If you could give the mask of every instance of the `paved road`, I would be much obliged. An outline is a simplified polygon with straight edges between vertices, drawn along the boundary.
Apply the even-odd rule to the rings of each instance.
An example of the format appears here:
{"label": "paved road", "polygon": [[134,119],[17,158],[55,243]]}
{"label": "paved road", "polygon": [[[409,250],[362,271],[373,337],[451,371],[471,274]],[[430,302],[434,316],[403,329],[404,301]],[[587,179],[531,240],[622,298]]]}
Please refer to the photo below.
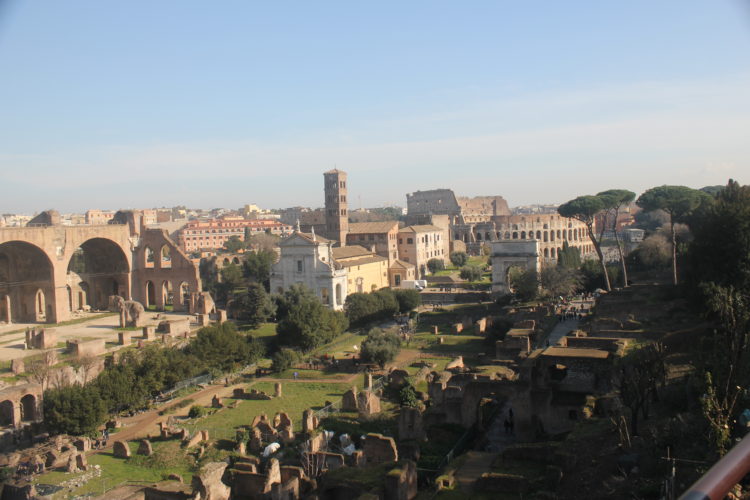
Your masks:
{"label": "paved road", "polygon": [[549,335],[547,339],[549,346],[553,346],[557,345],[561,338],[565,336],[570,332],[578,328],[579,322],[577,319],[569,319],[558,323]]}
{"label": "paved road", "polygon": [[484,473],[490,471],[492,463],[498,455],[498,453],[492,452],[468,451],[466,454],[466,458],[463,464],[455,473],[454,477],[460,489],[467,493],[471,492],[477,479]]}

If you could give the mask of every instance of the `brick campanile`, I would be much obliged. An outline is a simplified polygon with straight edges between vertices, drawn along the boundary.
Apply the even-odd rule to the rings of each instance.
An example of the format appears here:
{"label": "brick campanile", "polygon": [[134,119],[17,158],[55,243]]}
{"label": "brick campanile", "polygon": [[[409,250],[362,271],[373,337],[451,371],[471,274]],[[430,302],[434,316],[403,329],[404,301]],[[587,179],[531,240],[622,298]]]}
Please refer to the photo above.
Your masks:
{"label": "brick campanile", "polygon": [[338,241],[340,246],[345,246],[346,242],[346,236],[349,230],[348,221],[346,173],[337,169],[333,169],[324,173],[326,233],[327,238]]}

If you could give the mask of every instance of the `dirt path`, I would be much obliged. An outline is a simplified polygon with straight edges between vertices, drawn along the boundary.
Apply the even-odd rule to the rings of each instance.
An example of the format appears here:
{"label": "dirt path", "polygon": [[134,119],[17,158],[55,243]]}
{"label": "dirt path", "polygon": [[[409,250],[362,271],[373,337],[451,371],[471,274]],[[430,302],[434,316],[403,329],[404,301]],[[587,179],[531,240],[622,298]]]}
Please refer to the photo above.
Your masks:
{"label": "dirt path", "polygon": [[[158,422],[166,422],[170,416],[178,417],[187,415],[191,404],[209,406],[214,395],[220,398],[231,397],[235,388],[250,387],[258,382],[283,383],[324,383],[335,384],[352,383],[363,376],[362,373],[353,373],[344,377],[326,378],[301,378],[296,380],[287,378],[261,377],[251,381],[234,384],[227,387],[223,385],[212,385],[198,391],[173,400],[157,409],[150,410],[141,414],[121,419],[123,427],[120,431],[111,434],[106,447],[98,450],[92,450],[90,454],[112,451],[114,440],[131,441],[159,434]],[[419,351],[406,349],[400,352],[393,364],[395,366],[402,366],[418,357]],[[159,415],[159,411],[177,404],[187,399],[194,399],[193,403],[168,415]]]}
{"label": "dirt path", "polygon": [[110,435],[107,447],[97,450],[92,450],[90,454],[105,452],[112,449],[115,440],[126,441],[145,438],[146,436],[159,434],[158,422],[165,422],[171,416],[186,416],[189,411],[189,406],[179,409],[168,415],[159,415],[159,411],[176,404],[187,399],[193,399],[195,405],[209,405],[214,395],[221,398],[231,396],[235,388],[252,386],[259,381],[269,379],[262,378],[257,380],[235,384],[229,386],[219,385],[211,385],[198,391],[173,400],[157,409],[150,410],[141,414],[120,419],[124,427],[119,431]]}

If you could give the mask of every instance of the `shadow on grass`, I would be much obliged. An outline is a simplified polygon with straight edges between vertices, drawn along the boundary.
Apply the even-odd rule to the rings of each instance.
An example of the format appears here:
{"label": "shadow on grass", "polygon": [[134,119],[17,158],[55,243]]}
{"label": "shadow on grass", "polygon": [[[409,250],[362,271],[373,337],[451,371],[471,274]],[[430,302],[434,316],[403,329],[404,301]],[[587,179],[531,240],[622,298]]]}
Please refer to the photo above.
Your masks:
{"label": "shadow on grass", "polygon": [[227,439],[220,439],[216,441],[215,446],[217,449],[227,451],[234,451],[235,444],[234,441]]}

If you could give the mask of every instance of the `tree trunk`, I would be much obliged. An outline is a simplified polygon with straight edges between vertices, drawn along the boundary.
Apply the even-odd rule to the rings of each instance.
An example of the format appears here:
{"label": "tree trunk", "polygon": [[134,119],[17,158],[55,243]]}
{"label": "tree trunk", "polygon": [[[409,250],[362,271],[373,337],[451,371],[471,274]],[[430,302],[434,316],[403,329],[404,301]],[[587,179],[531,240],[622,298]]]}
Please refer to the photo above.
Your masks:
{"label": "tree trunk", "polygon": [[609,278],[608,273],[601,248],[599,243],[596,238],[591,225],[587,225],[587,229],[589,237],[594,247],[599,258],[605,280],[606,290],[611,292],[611,287]]}
{"label": "tree trunk", "polygon": [[674,220],[672,215],[670,215],[670,227],[671,231],[672,255],[673,259],[672,263],[673,277],[673,285],[678,285],[677,264],[676,236],[674,225]]}
{"label": "tree trunk", "polygon": [[638,418],[639,408],[635,407],[637,408],[631,408],[631,435],[633,436],[637,436],[638,434]]}
{"label": "tree trunk", "polygon": [[623,286],[628,288],[628,279],[627,270],[624,253],[621,245],[617,231],[617,217],[615,217],[613,228],[613,230],[615,237],[616,243],[620,257],[623,274]]}

